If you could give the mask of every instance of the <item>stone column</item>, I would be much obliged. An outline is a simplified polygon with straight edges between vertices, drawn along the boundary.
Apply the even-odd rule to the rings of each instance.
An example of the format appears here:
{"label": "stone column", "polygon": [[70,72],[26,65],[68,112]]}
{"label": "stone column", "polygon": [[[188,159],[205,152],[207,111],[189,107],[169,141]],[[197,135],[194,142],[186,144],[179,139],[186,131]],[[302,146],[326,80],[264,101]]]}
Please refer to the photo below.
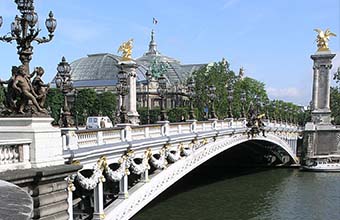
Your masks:
{"label": "stone column", "polygon": [[330,96],[330,70],[332,66],[332,60],[336,55],[328,52],[318,52],[310,57],[314,62],[313,68],[314,72],[313,79],[312,107],[312,121],[316,124],[322,124],[327,125],[331,124]]}
{"label": "stone column", "polygon": [[94,208],[93,219],[96,220],[105,219],[104,209],[103,198],[103,181],[102,177],[101,177],[98,184],[97,185],[94,190]]}
{"label": "stone column", "polygon": [[140,120],[139,119],[139,115],[137,111],[136,102],[137,102],[136,89],[136,72],[137,64],[133,61],[123,61],[119,63],[122,67],[124,71],[126,71],[129,75],[128,81],[129,91],[129,95],[128,93],[126,100],[125,98],[125,103],[127,111],[129,122],[135,125],[139,124]]}
{"label": "stone column", "polygon": [[127,199],[129,195],[128,190],[128,175],[124,175],[122,179],[120,180],[119,185],[119,193],[118,198],[123,199]]}
{"label": "stone column", "polygon": [[145,183],[149,182],[149,173],[147,168],[141,175],[141,181]]}

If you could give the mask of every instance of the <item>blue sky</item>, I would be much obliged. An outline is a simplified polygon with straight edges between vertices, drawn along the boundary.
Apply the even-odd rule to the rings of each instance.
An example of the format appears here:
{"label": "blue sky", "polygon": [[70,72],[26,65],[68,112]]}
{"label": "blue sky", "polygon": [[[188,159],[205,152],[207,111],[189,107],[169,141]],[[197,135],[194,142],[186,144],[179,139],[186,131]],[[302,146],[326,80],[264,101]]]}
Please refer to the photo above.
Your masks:
{"label": "blue sky", "polygon": [[[58,23],[54,40],[47,44],[35,45],[33,59],[30,66],[43,66],[46,72],[44,77],[45,81],[50,81],[56,72],[57,65],[63,55],[70,62],[89,54],[107,52],[116,54],[119,45],[130,38],[134,38],[134,46],[133,57],[138,58],[147,50],[151,28],[155,29],[159,52],[163,54],[180,60],[183,64],[196,63],[207,63],[220,60],[223,56],[231,63],[231,69],[237,71],[243,65],[246,75],[265,83],[268,92],[271,98],[277,98],[305,105],[311,100],[312,69],[312,62],[310,55],[315,53],[316,49],[314,28],[330,29],[339,36],[330,40],[330,47],[333,52],[338,54],[334,61],[332,73],[340,64],[340,5],[339,0],[216,0],[212,1],[194,0],[137,0],[123,1],[101,0],[92,1],[88,0],[35,0],[36,10],[39,16],[42,34],[47,35],[44,25],[49,10],[53,11]],[[9,79],[11,66],[19,64],[15,44],[0,43],[0,79]],[[4,23],[0,31],[1,36],[10,31],[10,25],[17,11],[13,0],[0,0],[0,14],[4,19]],[[152,23],[153,16],[159,21],[155,27]]]}

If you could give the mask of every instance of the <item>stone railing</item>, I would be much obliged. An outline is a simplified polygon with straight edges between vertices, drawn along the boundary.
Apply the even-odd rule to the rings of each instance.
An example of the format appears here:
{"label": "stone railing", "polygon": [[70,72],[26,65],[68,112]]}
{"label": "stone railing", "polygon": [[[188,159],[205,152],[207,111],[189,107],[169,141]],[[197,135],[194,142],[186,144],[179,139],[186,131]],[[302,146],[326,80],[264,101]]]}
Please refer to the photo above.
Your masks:
{"label": "stone railing", "polygon": [[[105,129],[83,130],[63,130],[63,139],[64,159],[67,160],[71,159],[83,161],[92,161],[92,157],[94,158],[104,154],[110,154],[109,160],[114,160],[117,155],[122,153],[129,148],[138,149],[143,149],[147,147],[160,148],[165,144],[190,142],[194,139],[210,138],[222,135],[226,133],[232,134],[241,132],[245,132],[250,129],[246,127],[246,119],[227,119],[223,120],[193,121],[171,123],[165,122],[157,124],[142,125],[136,126],[126,124],[118,125],[118,127]],[[265,120],[265,130],[272,132],[283,140],[289,142],[289,132],[297,132],[298,128],[294,125],[283,123],[276,123]]]}
{"label": "stone railing", "polygon": [[31,166],[29,161],[30,161],[29,155],[30,155],[29,149],[32,141],[30,140],[23,139],[19,139],[17,140],[0,140],[0,171],[10,170],[17,169],[30,168]]}

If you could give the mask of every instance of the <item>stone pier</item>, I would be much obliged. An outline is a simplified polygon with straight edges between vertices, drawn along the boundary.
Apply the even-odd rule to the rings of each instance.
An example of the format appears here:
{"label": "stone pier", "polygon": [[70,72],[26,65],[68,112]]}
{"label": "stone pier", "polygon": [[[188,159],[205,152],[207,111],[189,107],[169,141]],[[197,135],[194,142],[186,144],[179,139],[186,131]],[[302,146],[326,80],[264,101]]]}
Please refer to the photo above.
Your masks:
{"label": "stone pier", "polygon": [[133,61],[121,61],[120,64],[122,66],[123,70],[127,72],[129,76],[128,79],[129,93],[127,97],[127,99],[125,99],[125,105],[127,109],[127,114],[129,122],[130,123],[135,125],[139,124],[139,115],[137,111],[136,100],[137,100],[136,89],[136,72],[137,64]]}
{"label": "stone pier", "polygon": [[314,62],[313,69],[313,79],[312,102],[312,121],[307,123],[305,126],[304,137],[304,158],[306,159],[321,156],[339,154],[340,146],[339,148],[340,129],[337,129],[331,122],[330,95],[330,70],[332,67],[332,59],[336,56],[329,51],[318,51],[317,53],[311,56],[311,58]]}

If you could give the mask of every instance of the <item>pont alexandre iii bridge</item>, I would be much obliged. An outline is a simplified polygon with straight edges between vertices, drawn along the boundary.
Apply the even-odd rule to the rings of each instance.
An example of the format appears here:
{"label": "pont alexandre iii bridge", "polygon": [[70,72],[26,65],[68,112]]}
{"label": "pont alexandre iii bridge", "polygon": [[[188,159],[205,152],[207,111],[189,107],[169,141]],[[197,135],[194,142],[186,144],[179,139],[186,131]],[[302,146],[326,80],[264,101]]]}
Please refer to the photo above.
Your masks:
{"label": "pont alexandre iii bridge", "polygon": [[[126,124],[113,128],[90,130],[60,129],[49,127],[40,127],[43,123],[34,128],[28,125],[22,132],[22,139],[0,142],[0,169],[5,169],[31,168],[29,169],[2,172],[0,178],[19,185],[31,195],[34,204],[33,219],[82,219],[86,218],[101,219],[129,219],[157,196],[195,168],[217,155],[232,148],[237,148],[241,143],[246,143],[255,148],[259,147],[266,149],[267,154],[262,157],[270,164],[290,165],[299,163],[296,153],[298,140],[301,135],[301,131],[297,126],[290,124],[265,121],[265,135],[259,134],[252,135],[245,119],[235,119],[217,120],[193,121],[174,123],[165,122],[151,125],[136,125]],[[32,152],[32,146],[44,139],[45,144],[56,138],[51,136],[51,130],[55,130],[55,136],[59,130],[60,140],[59,150],[52,152],[47,147],[40,152]],[[12,125],[8,119],[1,119],[2,124],[8,123],[7,129],[0,131],[11,136]],[[31,129],[39,134],[33,138],[26,138]],[[55,165],[47,167],[38,165],[47,162]],[[43,134],[49,129],[49,137]]]}

